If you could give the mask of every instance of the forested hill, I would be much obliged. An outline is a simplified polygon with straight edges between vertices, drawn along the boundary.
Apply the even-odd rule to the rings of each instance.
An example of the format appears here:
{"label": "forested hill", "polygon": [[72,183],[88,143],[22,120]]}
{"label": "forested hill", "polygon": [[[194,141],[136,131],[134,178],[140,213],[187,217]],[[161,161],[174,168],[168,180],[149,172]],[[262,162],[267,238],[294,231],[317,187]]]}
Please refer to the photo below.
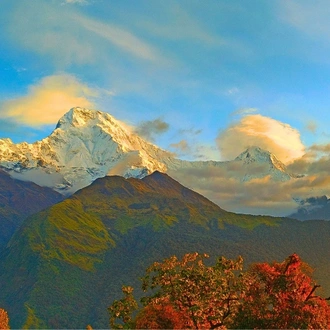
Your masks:
{"label": "forested hill", "polygon": [[70,198],[28,218],[20,229],[13,237],[0,259],[0,280],[2,284],[0,292],[0,305],[8,311],[12,328],[85,328],[88,323],[95,328],[108,328],[108,317],[107,306],[120,297],[122,284],[140,286],[139,277],[143,276],[145,268],[153,262],[174,254],[178,256],[195,251],[209,253],[213,258],[220,255],[233,259],[242,254],[246,265],[252,262],[282,260],[293,253],[299,254],[301,258],[316,268],[315,277],[324,288],[324,294],[330,294],[330,282],[328,278],[330,255],[330,241],[328,237],[330,221],[300,221],[289,219],[234,214],[225,211],[202,196],[186,188],[165,174],[156,172],[143,179],[127,179],[117,176],[98,179],[90,186],[79,191]]}

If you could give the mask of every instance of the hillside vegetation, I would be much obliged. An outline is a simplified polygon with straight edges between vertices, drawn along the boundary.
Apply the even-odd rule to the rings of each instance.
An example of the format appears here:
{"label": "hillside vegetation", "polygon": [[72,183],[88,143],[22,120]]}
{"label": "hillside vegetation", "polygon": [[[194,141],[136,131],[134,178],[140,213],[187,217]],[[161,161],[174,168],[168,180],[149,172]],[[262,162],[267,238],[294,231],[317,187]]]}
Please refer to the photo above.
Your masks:
{"label": "hillside vegetation", "polygon": [[[117,176],[98,179],[90,186],[79,191],[70,198],[28,218],[0,256],[0,280],[2,284],[0,292],[0,305],[9,312],[12,328],[84,328],[88,323],[97,328],[104,328],[108,326],[107,306],[120,297],[122,284],[139,286],[138,279],[152,262],[161,260],[172,255],[182,256],[186,253],[195,251],[210,254],[211,260],[222,255],[232,259],[241,254],[247,263],[277,260],[282,260],[292,253],[297,253],[316,269],[315,277],[325,290],[321,294],[330,294],[330,283],[328,277],[330,254],[330,241],[328,237],[330,223],[325,221],[301,222],[290,219],[243,215],[226,212],[202,196],[184,187],[167,175],[157,172],[143,179],[126,179]],[[136,290],[137,297],[142,296],[142,290]]]}

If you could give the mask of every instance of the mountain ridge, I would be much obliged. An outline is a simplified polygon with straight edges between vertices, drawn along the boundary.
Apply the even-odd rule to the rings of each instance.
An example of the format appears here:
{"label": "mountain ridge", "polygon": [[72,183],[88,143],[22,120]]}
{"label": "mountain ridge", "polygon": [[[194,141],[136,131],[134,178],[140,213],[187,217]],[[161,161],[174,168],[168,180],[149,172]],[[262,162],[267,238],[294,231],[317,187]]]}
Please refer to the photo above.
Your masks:
{"label": "mountain ridge", "polygon": [[132,130],[109,114],[104,112],[75,107],[60,118],[53,132],[46,138],[31,144],[25,143],[14,144],[10,139],[0,139],[0,166],[13,177],[20,180],[31,181],[39,185],[49,187],[65,195],[70,195],[76,191],[91,184],[95,179],[109,175],[117,175],[141,178],[157,170],[163,172],[194,168],[226,168],[231,164],[243,166],[242,174],[236,173],[242,182],[270,174],[271,179],[282,181],[288,180],[293,177],[286,172],[286,168],[275,156],[264,150],[254,147],[254,153],[259,155],[254,162],[247,162],[247,155],[251,154],[251,148],[239,155],[235,160],[226,162],[212,161],[188,161],[177,159],[170,153],[141,138]]}

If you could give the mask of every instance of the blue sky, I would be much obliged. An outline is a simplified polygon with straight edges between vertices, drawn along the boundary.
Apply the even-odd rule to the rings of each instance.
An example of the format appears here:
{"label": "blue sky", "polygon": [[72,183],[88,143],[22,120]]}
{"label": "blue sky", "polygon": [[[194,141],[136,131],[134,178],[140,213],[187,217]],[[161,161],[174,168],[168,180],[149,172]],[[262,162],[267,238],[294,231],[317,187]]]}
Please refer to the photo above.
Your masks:
{"label": "blue sky", "polygon": [[249,144],[257,144],[275,153],[286,163],[298,158],[312,147],[329,144],[330,106],[330,25],[329,21],[330,5],[328,1],[281,0],[271,1],[254,0],[174,1],[49,0],[2,0],[0,6],[0,38],[1,42],[0,63],[0,138],[10,137],[14,142],[32,142],[47,136],[54,128],[58,119],[73,106],[83,106],[106,111],[140,131],[145,126],[151,130],[145,135],[150,141],[187,159],[227,159],[235,157]]}

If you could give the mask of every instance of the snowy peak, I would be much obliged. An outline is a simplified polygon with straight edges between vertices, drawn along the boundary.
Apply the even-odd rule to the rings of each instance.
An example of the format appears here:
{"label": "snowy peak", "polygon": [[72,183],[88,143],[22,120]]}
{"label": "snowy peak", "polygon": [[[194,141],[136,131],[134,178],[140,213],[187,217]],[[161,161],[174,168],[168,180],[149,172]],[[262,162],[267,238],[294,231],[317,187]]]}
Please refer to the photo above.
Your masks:
{"label": "snowy peak", "polygon": [[275,180],[284,181],[290,180],[291,176],[286,170],[286,166],[280,161],[273,154],[268,151],[256,146],[252,146],[243,152],[237,157],[236,156],[235,162],[239,162],[244,166],[248,168],[254,168],[255,175],[251,176],[250,170],[247,170],[247,172],[243,178],[243,181],[247,181],[255,177],[255,178],[259,177],[260,178],[269,175]]}
{"label": "snowy peak", "polygon": [[117,142],[123,143],[132,133],[124,124],[117,120],[113,118],[110,114],[103,112],[79,107],[75,107],[68,112],[59,120],[55,130],[60,129],[64,131],[72,131],[73,129],[77,129],[83,132],[88,129],[95,128],[99,131],[101,131],[111,136],[114,140],[118,140]]}
{"label": "snowy peak", "polygon": [[275,155],[274,155],[268,151],[256,146],[251,146],[253,147],[250,147],[239,155],[235,160],[244,162],[245,164],[258,163],[260,164],[265,163],[271,164],[276,168],[281,171],[285,172],[285,166],[282,162],[277,159]]}
{"label": "snowy peak", "polygon": [[63,129],[71,126],[74,127],[82,127],[86,125],[88,123],[96,119],[101,113],[102,112],[96,111],[92,111],[84,108],[76,107],[71,109],[70,110],[70,111],[65,114],[58,122],[56,128],[61,128]]}
{"label": "snowy peak", "polygon": [[0,140],[0,165],[15,177],[21,179],[35,182],[40,185],[48,185],[63,193],[70,194],[83,187],[88,185],[97,178],[108,175],[116,175],[142,177],[156,170],[166,172],[166,167],[164,159],[168,160],[171,154],[144,140],[132,132],[126,125],[115,119],[108,113],[77,107],[72,109],[60,119],[54,131],[46,138],[31,144],[26,143],[14,144],[9,140]]}
{"label": "snowy peak", "polygon": [[131,133],[128,129],[124,127],[124,124],[116,120],[110,115],[107,113],[102,112],[79,107],[73,108],[60,119],[55,130],[50,137],[63,134],[69,137],[76,136],[83,140],[89,140],[95,137],[100,138],[100,136],[108,136],[116,142],[122,147],[130,149],[135,149],[127,145],[127,140],[129,142]]}
{"label": "snowy peak", "polygon": [[261,147],[254,146],[252,146],[248,148],[237,157],[236,156],[236,160],[240,160],[243,161],[247,163],[255,162],[262,162],[269,161],[271,156],[271,153],[266,150],[259,148]]}
{"label": "snowy peak", "polygon": [[[76,107],[73,108],[60,119],[55,130],[51,136],[61,134],[58,130],[64,131],[66,135],[79,135],[83,139],[90,140],[90,136],[100,139],[107,137],[114,141],[113,142],[117,143],[119,149],[124,152],[148,150],[154,149],[161,150],[161,149],[144,140],[137,135],[125,124],[116,119],[109,114],[104,112],[86,109],[87,108]],[[161,151],[169,156],[171,154],[163,150]]]}

